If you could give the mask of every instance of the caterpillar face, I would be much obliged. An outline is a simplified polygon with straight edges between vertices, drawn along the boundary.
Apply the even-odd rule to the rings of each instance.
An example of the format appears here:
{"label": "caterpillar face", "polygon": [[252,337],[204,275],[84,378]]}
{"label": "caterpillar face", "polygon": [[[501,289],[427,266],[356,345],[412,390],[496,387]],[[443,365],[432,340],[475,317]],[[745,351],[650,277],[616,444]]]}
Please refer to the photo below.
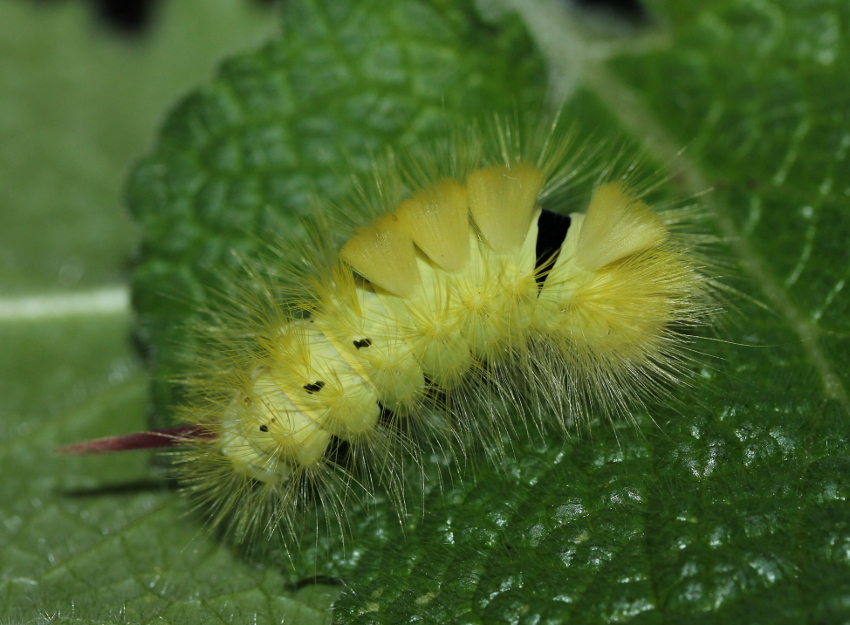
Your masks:
{"label": "caterpillar face", "polygon": [[387,436],[386,414],[396,429],[434,407],[434,393],[450,398],[468,397],[485,384],[491,371],[513,368],[518,389],[528,380],[548,377],[564,385],[563,394],[586,392],[588,377],[639,381],[658,372],[658,363],[672,357],[670,324],[697,317],[704,298],[700,280],[687,257],[669,242],[670,235],[660,217],[616,182],[596,189],[586,213],[564,217],[540,209],[538,199],[546,178],[539,168],[519,162],[472,170],[463,181],[444,179],[416,193],[352,237],[340,252],[340,262],[316,295],[317,304],[310,318],[288,321],[261,342],[264,356],[251,372],[218,425],[218,437],[204,453],[218,454],[236,474],[280,489],[306,471],[319,470],[339,444],[368,447],[378,435]]}

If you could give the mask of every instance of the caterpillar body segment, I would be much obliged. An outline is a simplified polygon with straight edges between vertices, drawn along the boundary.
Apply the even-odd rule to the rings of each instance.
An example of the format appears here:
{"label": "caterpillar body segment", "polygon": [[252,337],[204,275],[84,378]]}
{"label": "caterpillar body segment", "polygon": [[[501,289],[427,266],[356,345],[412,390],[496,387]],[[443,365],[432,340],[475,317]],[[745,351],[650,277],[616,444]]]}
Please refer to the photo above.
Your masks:
{"label": "caterpillar body segment", "polygon": [[341,518],[352,482],[371,490],[372,481],[383,481],[393,492],[402,493],[398,455],[423,449],[414,432],[425,429],[434,446],[448,446],[477,437],[494,442],[509,430],[504,405],[525,412],[539,428],[548,420],[562,427],[593,408],[616,414],[681,377],[687,339],[681,331],[707,322],[713,310],[711,280],[702,274],[687,237],[674,228],[676,218],[656,213],[618,181],[597,186],[586,212],[563,216],[541,209],[540,199],[551,180],[552,168],[517,158],[501,164],[469,168],[464,177],[442,177],[393,206],[346,242],[337,262],[317,284],[303,319],[284,311],[257,336],[256,360],[232,363],[241,372],[224,376],[223,400],[187,409],[187,420],[208,429],[210,436],[196,439],[177,461],[186,489],[213,508],[213,523],[224,523],[241,539],[257,528],[269,532],[289,524],[319,486],[321,502]]}

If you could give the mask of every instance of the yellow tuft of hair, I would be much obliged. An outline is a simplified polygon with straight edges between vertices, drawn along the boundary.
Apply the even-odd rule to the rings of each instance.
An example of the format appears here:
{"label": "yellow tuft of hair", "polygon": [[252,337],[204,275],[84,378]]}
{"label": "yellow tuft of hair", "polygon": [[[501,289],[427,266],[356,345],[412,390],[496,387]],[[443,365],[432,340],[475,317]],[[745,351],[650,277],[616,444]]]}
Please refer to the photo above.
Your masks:
{"label": "yellow tuft of hair", "polygon": [[636,198],[619,183],[608,183],[600,186],[593,194],[581,228],[581,233],[577,242],[576,261],[579,265],[589,270],[597,270],[618,260],[657,246],[666,238],[667,232],[659,216],[652,211],[647,204]]}

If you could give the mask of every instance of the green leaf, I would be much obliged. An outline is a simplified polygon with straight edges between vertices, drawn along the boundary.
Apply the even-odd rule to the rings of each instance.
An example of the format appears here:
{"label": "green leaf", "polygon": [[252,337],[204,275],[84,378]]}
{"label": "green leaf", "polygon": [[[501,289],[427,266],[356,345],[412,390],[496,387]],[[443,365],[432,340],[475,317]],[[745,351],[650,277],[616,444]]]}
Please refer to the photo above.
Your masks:
{"label": "green leaf", "polygon": [[[128,202],[144,228],[142,258],[134,279],[134,296],[160,377],[182,366],[169,350],[174,325],[194,312],[187,300],[162,298],[174,292],[203,298],[230,248],[249,253],[269,203],[286,219],[307,213],[314,189],[333,201],[346,193],[344,171],[362,169],[384,144],[409,145],[446,123],[495,110],[541,111],[541,57],[548,65],[550,97],[567,96],[566,114],[598,141],[622,135],[645,142],[651,158],[667,165],[680,194],[702,193],[726,242],[721,257],[733,267],[728,281],[741,291],[719,341],[704,339],[700,383],[634,416],[638,426],[591,421],[591,436],[516,438],[507,463],[490,462],[483,451],[443,489],[429,488],[401,526],[381,503],[350,510],[351,533],[344,552],[334,543],[328,556],[305,550],[304,562],[255,565],[209,537],[168,491],[158,489],[144,457],[54,459],[48,452],[58,443],[140,427],[145,384],[123,341],[127,316],[31,321],[4,330],[3,426],[0,447],[4,499],[0,519],[0,615],[29,621],[36,612],[87,621],[321,621],[320,608],[345,588],[333,611],[338,622],[751,622],[842,622],[850,618],[850,540],[846,301],[842,293],[848,270],[847,170],[848,8],[837,0],[653,2],[654,27],[627,36],[546,0],[514,2],[542,56],[536,56],[516,20],[485,4],[494,20],[451,2],[314,2],[290,3],[284,13],[284,36],[225,63],[210,85],[192,94],[169,115],[156,147],[130,178]],[[160,422],[173,399],[169,386],[158,382],[155,397]],[[305,571],[340,576],[340,585],[312,584]]]}

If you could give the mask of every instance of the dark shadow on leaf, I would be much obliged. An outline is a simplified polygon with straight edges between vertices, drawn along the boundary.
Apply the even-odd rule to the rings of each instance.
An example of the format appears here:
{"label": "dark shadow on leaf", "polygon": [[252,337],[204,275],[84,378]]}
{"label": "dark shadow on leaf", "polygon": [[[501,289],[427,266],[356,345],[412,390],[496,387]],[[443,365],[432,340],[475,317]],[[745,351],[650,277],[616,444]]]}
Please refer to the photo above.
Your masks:
{"label": "dark shadow on leaf", "polygon": [[324,575],[315,575],[302,578],[296,582],[284,584],[284,588],[288,591],[294,592],[309,587],[321,585],[332,586],[344,586],[345,582],[341,578]]}
{"label": "dark shadow on leaf", "polygon": [[174,490],[166,483],[152,479],[145,479],[123,483],[109,484],[88,488],[76,488],[60,490],[60,496],[78,499],[93,498],[113,496],[130,495],[141,493]]}

